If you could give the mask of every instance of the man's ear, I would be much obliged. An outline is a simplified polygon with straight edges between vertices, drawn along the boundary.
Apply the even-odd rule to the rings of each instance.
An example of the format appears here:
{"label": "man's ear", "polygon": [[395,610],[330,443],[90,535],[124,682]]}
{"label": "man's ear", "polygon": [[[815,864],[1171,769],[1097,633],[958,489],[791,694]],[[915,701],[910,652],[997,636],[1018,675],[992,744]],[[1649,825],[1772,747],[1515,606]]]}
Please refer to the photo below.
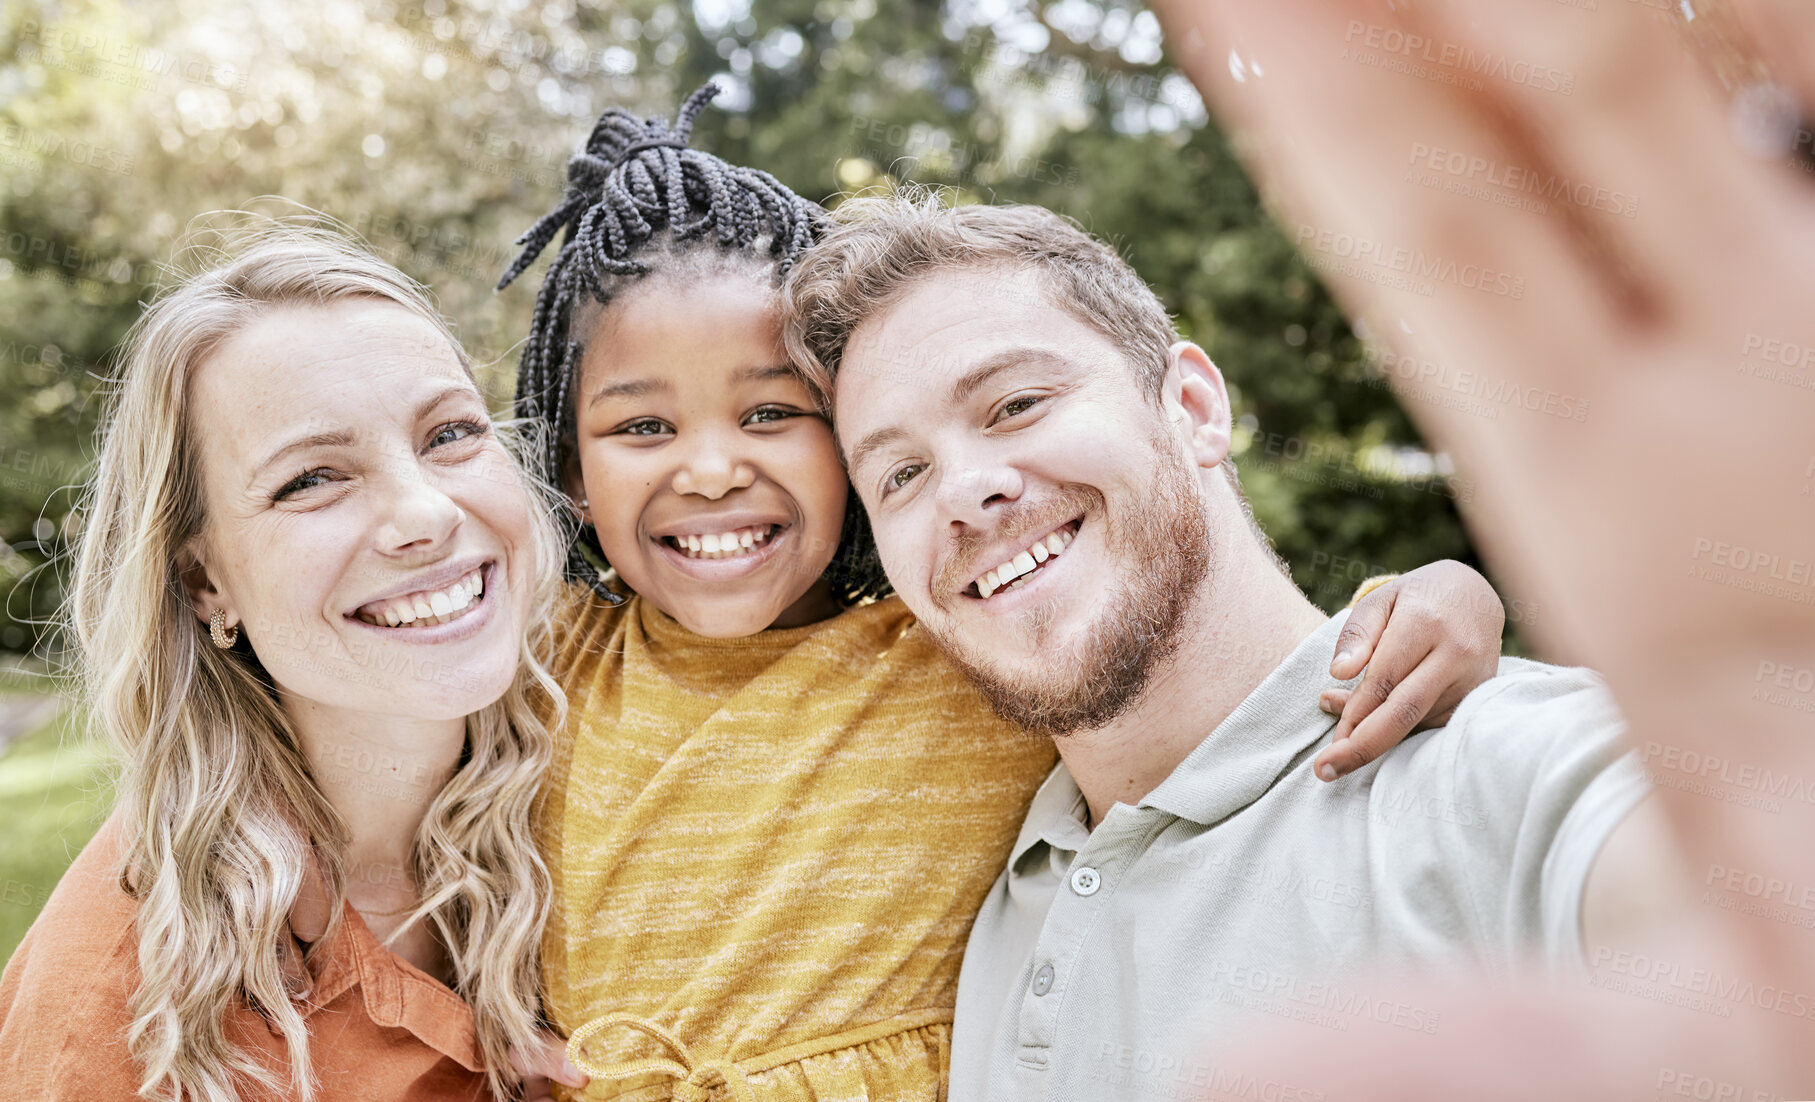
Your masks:
{"label": "man's ear", "polygon": [[210,570],[202,558],[199,538],[188,540],[177,553],[178,575],[187,597],[199,620],[207,624],[217,607],[226,613],[226,627],[238,622],[237,613],[228,605]]}
{"label": "man's ear", "polygon": [[1232,416],[1225,383],[1219,370],[1200,346],[1188,341],[1178,341],[1169,348],[1167,373],[1163,386],[1163,405],[1177,407],[1183,414],[1183,427],[1188,433],[1188,445],[1199,466],[1208,469],[1220,465],[1229,455],[1232,439]]}

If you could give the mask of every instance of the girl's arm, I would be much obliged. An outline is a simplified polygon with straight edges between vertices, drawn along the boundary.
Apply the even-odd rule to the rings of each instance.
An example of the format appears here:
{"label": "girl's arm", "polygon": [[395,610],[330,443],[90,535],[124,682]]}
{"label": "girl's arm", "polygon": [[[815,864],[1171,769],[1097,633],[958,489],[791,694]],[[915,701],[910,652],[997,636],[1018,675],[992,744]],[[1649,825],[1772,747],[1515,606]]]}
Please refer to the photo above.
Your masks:
{"label": "girl's arm", "polygon": [[1319,702],[1326,712],[1340,715],[1330,743],[1318,755],[1313,766],[1320,779],[1332,781],[1372,761],[1414,731],[1442,725],[1466,695],[1496,673],[1506,611],[1498,595],[1481,574],[1460,562],[1442,560],[1375,584],[1365,583],[1338,640],[1330,675],[1346,680],[1366,671],[1355,690],[1326,689]]}

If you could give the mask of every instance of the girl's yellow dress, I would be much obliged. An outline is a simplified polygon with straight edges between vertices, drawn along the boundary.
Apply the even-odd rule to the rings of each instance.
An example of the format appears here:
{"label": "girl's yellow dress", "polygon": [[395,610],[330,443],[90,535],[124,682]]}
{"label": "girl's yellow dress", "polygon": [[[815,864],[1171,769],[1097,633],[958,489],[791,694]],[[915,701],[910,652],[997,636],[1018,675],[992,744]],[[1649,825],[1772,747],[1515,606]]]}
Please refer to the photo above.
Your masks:
{"label": "girl's yellow dress", "polygon": [[943,1098],[960,957],[975,913],[1005,862],[1032,795],[1056,762],[1053,745],[997,719],[896,598],[853,609],[821,623],[728,640],[700,638],[639,597],[616,609],[577,589],[562,631],[558,673],[572,705],[538,826],[554,881],[555,907],[543,946],[550,1013],[594,1078],[585,1099],[898,1100]]}

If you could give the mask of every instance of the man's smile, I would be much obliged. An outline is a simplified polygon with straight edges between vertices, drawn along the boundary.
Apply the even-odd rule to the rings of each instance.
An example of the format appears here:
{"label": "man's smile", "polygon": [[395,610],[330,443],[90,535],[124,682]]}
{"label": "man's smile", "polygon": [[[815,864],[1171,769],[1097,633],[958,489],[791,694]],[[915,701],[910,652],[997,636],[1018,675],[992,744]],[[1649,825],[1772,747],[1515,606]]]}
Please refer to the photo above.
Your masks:
{"label": "man's smile", "polygon": [[1073,540],[1082,523],[1082,518],[1074,518],[1034,538],[999,564],[976,578],[964,592],[986,601],[995,593],[1024,586],[1049,560],[1059,557]]}

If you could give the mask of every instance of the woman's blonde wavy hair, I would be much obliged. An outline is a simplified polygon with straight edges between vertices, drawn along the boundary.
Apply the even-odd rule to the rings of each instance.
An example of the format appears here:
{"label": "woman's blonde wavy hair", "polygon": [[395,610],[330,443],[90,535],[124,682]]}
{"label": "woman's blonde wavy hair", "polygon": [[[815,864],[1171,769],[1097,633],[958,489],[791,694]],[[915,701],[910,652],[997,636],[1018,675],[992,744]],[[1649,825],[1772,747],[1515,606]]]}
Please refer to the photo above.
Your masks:
{"label": "woman's blonde wavy hair", "polygon": [[[437,325],[472,370],[452,331],[421,286],[331,229],[268,222],[209,253],[209,267],[182,280],[144,312],[125,345],[77,548],[69,615],[96,721],[120,751],[119,816],[127,829],[121,883],[137,899],[138,983],[128,1044],[143,1070],[142,1097],[227,1102],[252,1083],[308,1101],[317,1095],[295,967],[285,968],[288,924],[312,850],[325,879],[334,920],[311,954],[336,937],[347,877],[345,826],[313,778],[266,674],[246,648],[216,649],[199,623],[178,574],[179,550],[207,527],[188,392],[194,370],[217,344],[274,307],[362,297],[392,302]],[[551,724],[560,723],[565,701],[544,663],[563,547],[543,494],[525,478],[533,499],[536,590],[518,673],[502,699],[469,717],[463,762],[428,809],[414,840],[411,870],[422,896],[412,920],[432,922],[452,959],[453,987],[474,1009],[479,1046],[494,1090],[506,1095],[520,1085],[507,1051],[531,1044],[539,1027],[539,943],[551,890],[531,832],[532,805],[551,754]],[[229,1038],[225,1017],[238,1000],[269,1019],[288,1044],[290,1082]]]}

